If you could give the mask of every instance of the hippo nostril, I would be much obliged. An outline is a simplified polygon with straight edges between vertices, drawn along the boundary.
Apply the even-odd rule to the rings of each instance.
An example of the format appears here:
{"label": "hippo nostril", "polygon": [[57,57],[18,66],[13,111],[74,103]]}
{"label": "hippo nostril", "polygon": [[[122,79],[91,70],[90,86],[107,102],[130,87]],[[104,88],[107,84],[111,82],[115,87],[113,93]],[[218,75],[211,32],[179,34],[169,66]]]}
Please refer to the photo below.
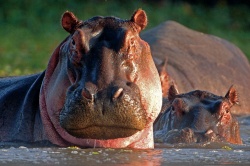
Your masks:
{"label": "hippo nostril", "polygon": [[82,96],[86,99],[92,101],[90,102],[94,102],[95,97],[98,90],[97,86],[94,84],[90,82],[88,82],[84,85],[86,86],[82,89]]}
{"label": "hippo nostril", "polygon": [[86,89],[85,89],[83,90],[82,91],[82,96],[86,99],[91,100],[89,101],[94,102],[94,98],[95,94],[91,93],[89,93],[91,92]]}
{"label": "hippo nostril", "polygon": [[205,135],[208,135],[214,133],[214,131],[210,129],[206,131]]}
{"label": "hippo nostril", "polygon": [[127,82],[126,84],[127,86],[131,86],[132,83],[131,82]]}
{"label": "hippo nostril", "polygon": [[123,93],[123,88],[119,88],[114,94],[112,99],[114,100],[118,98],[120,95],[121,97],[122,91]]}

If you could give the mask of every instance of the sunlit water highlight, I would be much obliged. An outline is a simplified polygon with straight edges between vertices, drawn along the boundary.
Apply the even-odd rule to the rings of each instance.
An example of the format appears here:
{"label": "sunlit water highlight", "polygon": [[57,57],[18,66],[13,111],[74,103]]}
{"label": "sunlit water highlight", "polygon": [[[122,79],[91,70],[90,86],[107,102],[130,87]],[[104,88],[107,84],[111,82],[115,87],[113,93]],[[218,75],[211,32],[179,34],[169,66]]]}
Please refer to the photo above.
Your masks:
{"label": "sunlit water highlight", "polygon": [[98,148],[92,149],[80,149],[75,147],[67,148],[48,147],[44,148],[38,147],[30,147],[28,148],[24,146],[15,147],[9,146],[2,146],[0,149],[0,165],[6,165],[10,166],[17,165],[65,165],[138,165],[148,166],[161,165],[250,165],[250,117],[239,117],[241,128],[241,135],[243,139],[244,145],[239,145],[211,143],[203,144],[186,145],[178,144],[180,145],[158,144],[155,145],[156,149],[150,150],[117,149],[102,149]]}

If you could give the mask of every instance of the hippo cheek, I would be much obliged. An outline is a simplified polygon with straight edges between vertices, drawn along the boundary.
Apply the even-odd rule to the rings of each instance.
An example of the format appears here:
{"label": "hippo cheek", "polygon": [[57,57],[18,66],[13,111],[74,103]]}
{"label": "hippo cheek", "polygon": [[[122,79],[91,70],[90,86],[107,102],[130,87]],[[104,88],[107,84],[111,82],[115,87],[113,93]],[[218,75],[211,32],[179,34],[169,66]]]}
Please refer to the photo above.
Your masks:
{"label": "hippo cheek", "polygon": [[140,97],[138,90],[128,90],[124,89],[122,93],[120,93],[118,97],[112,98],[108,90],[100,92],[99,91],[94,100],[88,100],[81,96],[79,91],[75,91],[71,93],[68,93],[66,101],[64,107],[60,113],[60,124],[69,134],[78,138],[84,138],[104,140],[128,137],[143,129],[147,126],[148,122],[146,112],[142,105]]}

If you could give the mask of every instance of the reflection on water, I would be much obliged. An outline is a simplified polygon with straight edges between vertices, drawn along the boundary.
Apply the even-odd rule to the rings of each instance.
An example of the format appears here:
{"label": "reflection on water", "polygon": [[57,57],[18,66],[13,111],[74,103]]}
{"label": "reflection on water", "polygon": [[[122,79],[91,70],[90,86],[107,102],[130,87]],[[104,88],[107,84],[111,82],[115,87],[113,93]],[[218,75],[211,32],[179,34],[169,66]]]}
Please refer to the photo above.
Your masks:
{"label": "reflection on water", "polygon": [[156,144],[156,148],[152,150],[115,149],[80,149],[75,147],[69,148],[58,148],[54,147],[38,148],[37,147],[29,148],[23,146],[17,147],[0,147],[0,165],[98,165],[140,165],[147,166],[164,165],[168,164],[173,165],[199,165],[203,164],[210,165],[248,165],[250,162],[250,117],[240,118],[241,130],[241,134],[245,145],[219,144],[213,143],[189,145],[182,145]]}

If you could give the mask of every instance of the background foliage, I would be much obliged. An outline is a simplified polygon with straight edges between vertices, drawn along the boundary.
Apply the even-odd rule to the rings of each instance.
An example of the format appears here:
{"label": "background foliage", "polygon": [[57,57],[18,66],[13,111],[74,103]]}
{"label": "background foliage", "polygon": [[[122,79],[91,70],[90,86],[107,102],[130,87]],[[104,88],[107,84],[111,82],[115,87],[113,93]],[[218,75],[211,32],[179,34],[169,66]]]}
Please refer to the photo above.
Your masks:
{"label": "background foliage", "polygon": [[137,0],[132,1],[124,0],[117,1],[115,0],[92,0],[88,1],[80,0],[32,0],[10,0],[6,1],[0,0],[0,76],[29,74],[41,71],[45,69],[50,56],[55,48],[68,34],[61,28],[60,19],[63,12],[67,10],[74,12],[82,20],[98,15],[108,16],[113,15],[125,19],[129,19],[134,11],[139,8],[144,9],[147,13],[149,21],[148,28],[151,28],[167,20],[174,20],[190,28],[206,33],[215,35],[226,39],[240,47],[250,60],[250,21],[249,8],[245,3],[229,5],[226,0],[217,0],[214,4],[199,3],[195,3],[195,0],[188,1],[176,0],[178,1],[170,0],[147,1]]}

